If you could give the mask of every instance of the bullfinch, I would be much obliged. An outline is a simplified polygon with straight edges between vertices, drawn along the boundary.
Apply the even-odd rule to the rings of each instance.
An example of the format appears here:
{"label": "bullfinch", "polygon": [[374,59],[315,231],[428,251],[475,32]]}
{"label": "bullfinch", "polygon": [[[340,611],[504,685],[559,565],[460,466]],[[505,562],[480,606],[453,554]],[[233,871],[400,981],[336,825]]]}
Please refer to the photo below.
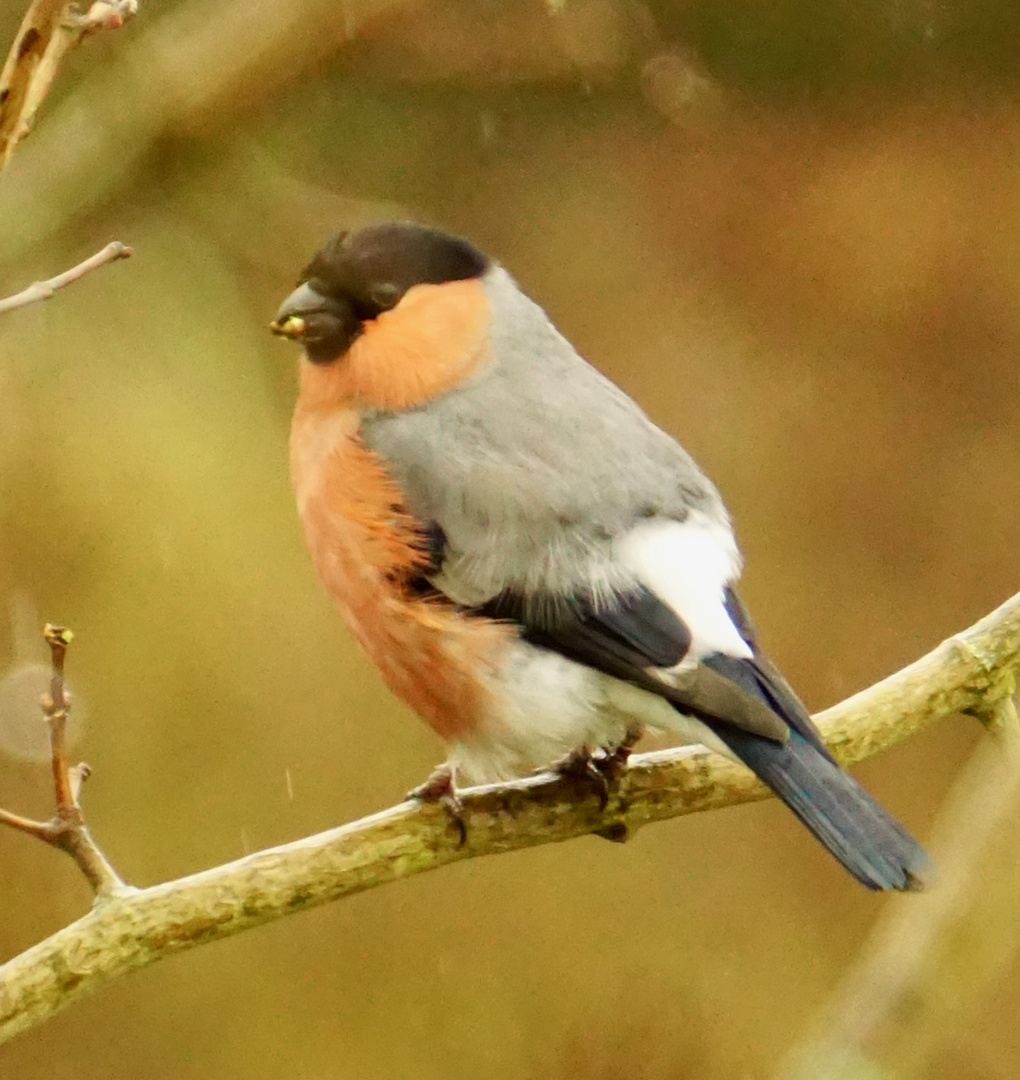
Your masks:
{"label": "bullfinch", "polygon": [[448,775],[486,782],[509,778],[584,748],[627,749],[644,728],[703,745],[741,761],[761,778],[853,876],[871,889],[916,889],[925,878],[926,858],[918,844],[833,758],[801,702],[761,649],[735,588],[742,562],[721,496],[688,454],[622,391],[585,361],[500,265],[463,238],[411,223],[385,223],[333,235],[313,257],[271,327],[304,346],[290,442],[291,475],[306,539],[317,573],[389,687],[427,721],[448,746]]}

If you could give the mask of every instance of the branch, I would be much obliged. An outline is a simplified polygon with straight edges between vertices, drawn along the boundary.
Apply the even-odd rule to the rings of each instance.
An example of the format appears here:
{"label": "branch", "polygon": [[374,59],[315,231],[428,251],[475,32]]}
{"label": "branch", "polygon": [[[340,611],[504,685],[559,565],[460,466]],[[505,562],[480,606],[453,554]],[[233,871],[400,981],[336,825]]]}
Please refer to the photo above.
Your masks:
{"label": "branch", "polygon": [[79,15],[67,0],[33,0],[23,19],[0,76],[0,170],[6,166],[19,142],[30,132],[39,108],[49,92],[64,57],[86,37],[101,29],[118,28],[137,11],[137,0],[96,0],[85,15]]}
{"label": "branch", "polygon": [[73,636],[69,630],[48,624],[44,629],[44,637],[51,650],[51,676],[49,692],[43,696],[42,707],[50,732],[52,768],[56,807],[55,817],[48,822],[40,822],[0,809],[0,823],[32,836],[68,853],[75,861],[98,897],[112,895],[125,887],[87,830],[79,800],[81,786],[90,773],[89,765],[81,763],[73,768],[69,766],[66,751],[66,728],[71,702],[64,686],[64,658]]}
{"label": "branch", "polygon": [[[561,841],[596,831],[628,835],[646,823],[767,797],[768,791],[748,770],[704,750],[688,748],[633,756],[603,811],[595,792],[546,773],[505,785],[474,788],[462,792],[467,837],[464,845],[441,807],[409,801],[353,823],[240,859],[204,872],[142,890],[124,889],[98,900],[90,913],[0,967],[0,1042],[39,1023],[112,978],[169,956],[302,910],[460,860]],[[990,615],[903,670],[820,715],[819,723],[843,764],[853,764],[912,735],[934,721],[958,712],[984,715],[1013,692],[1013,669],[1020,661],[1020,593]]]}
{"label": "branch", "polygon": [[0,300],[0,314],[51,298],[59,290],[77,281],[91,272],[114,261],[130,257],[133,253],[133,249],[115,240],[94,255],[66,271],[48,280],[34,283],[18,293]]}

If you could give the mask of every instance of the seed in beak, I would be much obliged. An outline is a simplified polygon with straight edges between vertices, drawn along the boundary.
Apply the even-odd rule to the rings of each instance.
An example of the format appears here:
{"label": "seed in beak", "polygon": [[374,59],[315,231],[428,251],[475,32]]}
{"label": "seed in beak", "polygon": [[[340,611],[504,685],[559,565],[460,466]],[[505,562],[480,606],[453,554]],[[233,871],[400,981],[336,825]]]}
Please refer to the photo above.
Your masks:
{"label": "seed in beak", "polygon": [[275,320],[269,324],[269,329],[273,334],[290,338],[296,338],[303,334],[306,328],[306,324],[304,319],[295,315],[290,315],[281,322]]}

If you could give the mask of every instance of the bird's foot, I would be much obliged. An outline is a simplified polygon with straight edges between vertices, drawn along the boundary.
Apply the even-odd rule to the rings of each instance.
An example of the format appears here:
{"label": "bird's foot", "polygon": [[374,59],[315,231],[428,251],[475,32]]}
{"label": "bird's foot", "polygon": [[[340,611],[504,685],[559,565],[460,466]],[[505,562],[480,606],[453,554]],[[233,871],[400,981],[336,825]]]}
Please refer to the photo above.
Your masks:
{"label": "bird's foot", "polygon": [[[540,771],[550,771],[557,775],[572,779],[593,788],[598,796],[600,812],[605,810],[613,791],[627,767],[627,763],[634,746],[642,735],[641,728],[635,727],[628,730],[622,742],[613,748],[603,747],[593,752],[589,747],[583,746],[552,763],[548,768]],[[596,835],[615,842],[625,842],[630,834],[624,822],[617,822],[597,832]]]}
{"label": "bird's foot", "polygon": [[643,730],[639,725],[628,729],[622,741],[614,749],[604,748],[600,755],[595,760],[597,766],[611,783],[618,781],[627,768],[629,759],[635,746],[643,734]]}
{"label": "bird's foot", "polygon": [[591,787],[599,797],[600,811],[605,809],[609,801],[610,789],[610,780],[603,772],[600,766],[604,758],[596,756],[588,746],[583,745],[551,763],[550,765],[535,772],[550,772],[557,776],[569,779]]}
{"label": "bird's foot", "polygon": [[410,790],[404,797],[408,800],[416,800],[423,803],[434,803],[440,806],[459,835],[458,847],[462,847],[467,841],[467,830],[463,815],[463,803],[456,792],[453,770],[447,763],[435,768],[424,783]]}
{"label": "bird's foot", "polygon": [[[622,742],[612,749],[606,748],[602,751],[602,756],[596,760],[597,766],[606,778],[608,785],[616,786],[627,768],[629,759],[634,747],[643,734],[643,730],[639,725],[628,729]],[[620,843],[626,842],[630,838],[631,832],[625,820],[620,820],[594,834],[610,841]]]}

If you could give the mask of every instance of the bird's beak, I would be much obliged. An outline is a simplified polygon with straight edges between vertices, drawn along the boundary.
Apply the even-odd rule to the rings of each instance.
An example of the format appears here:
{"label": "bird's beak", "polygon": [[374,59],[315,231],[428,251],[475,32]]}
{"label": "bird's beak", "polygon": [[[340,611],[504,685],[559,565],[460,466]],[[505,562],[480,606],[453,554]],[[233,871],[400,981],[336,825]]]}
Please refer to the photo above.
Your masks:
{"label": "bird's beak", "polygon": [[276,317],[268,326],[273,334],[297,340],[305,331],[307,324],[305,316],[328,310],[328,301],[307,283],[303,283],[294,290],[283,303],[277,313]]}
{"label": "bird's beak", "polygon": [[295,289],[282,304],[269,328],[273,333],[298,342],[303,348],[308,359],[314,363],[329,363],[342,356],[361,332],[361,321],[349,298],[325,296],[306,282]]}

